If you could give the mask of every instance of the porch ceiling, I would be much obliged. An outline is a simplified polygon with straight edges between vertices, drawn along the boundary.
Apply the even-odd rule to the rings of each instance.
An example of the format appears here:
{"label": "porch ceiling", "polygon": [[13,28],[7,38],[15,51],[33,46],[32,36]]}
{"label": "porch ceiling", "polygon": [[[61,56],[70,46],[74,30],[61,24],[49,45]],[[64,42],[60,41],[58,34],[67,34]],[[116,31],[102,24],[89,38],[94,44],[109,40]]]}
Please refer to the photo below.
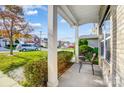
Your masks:
{"label": "porch ceiling", "polygon": [[77,25],[79,26],[80,25],[88,23],[97,23],[98,21],[100,6],[101,5],[62,5],[58,6],[58,12],[60,15],[61,16],[72,26]]}

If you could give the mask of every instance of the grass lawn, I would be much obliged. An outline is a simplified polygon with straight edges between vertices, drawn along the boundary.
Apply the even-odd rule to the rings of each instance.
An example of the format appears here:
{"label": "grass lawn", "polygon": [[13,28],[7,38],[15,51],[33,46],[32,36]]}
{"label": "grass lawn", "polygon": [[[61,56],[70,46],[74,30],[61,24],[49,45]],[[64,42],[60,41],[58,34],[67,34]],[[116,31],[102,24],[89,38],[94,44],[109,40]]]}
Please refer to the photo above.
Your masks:
{"label": "grass lawn", "polygon": [[58,50],[64,51],[67,51],[74,52],[74,48],[62,48]]}
{"label": "grass lawn", "polygon": [[38,61],[45,57],[47,57],[47,51],[32,51],[30,52],[18,52],[14,53],[14,56],[9,56],[8,53],[0,53],[0,71],[1,69],[4,73],[8,73],[7,72],[16,68],[20,66],[24,65],[28,62],[33,62]]}

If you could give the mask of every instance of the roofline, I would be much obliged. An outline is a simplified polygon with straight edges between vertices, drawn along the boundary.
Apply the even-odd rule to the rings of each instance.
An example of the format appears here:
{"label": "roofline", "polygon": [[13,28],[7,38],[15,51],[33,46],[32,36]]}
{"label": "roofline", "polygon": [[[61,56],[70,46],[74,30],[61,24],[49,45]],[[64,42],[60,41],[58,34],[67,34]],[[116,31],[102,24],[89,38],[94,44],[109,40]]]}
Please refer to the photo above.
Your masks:
{"label": "roofline", "polygon": [[[92,35],[83,35],[78,38],[80,39],[97,39],[100,38],[96,35],[97,36]],[[92,36],[93,37],[88,37],[88,36]]]}
{"label": "roofline", "polygon": [[[71,26],[79,26],[84,24],[86,23],[79,24],[76,19],[72,13],[71,9],[69,9],[67,5],[58,5],[57,8],[58,6],[57,10],[58,14],[64,18]],[[98,19],[96,22],[99,23]],[[100,9],[99,8],[99,10],[100,10]],[[87,21],[87,23],[88,23],[88,22]],[[94,23],[94,22],[93,21],[93,23]]]}

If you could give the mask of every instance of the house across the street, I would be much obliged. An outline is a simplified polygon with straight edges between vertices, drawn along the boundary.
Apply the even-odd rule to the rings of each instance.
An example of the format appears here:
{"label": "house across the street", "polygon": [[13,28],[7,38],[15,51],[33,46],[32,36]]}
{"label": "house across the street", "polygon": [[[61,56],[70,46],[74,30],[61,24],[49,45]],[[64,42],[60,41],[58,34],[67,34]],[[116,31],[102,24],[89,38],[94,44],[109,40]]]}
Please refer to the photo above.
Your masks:
{"label": "house across the street", "polygon": [[87,39],[88,43],[89,46],[95,48],[93,47],[98,47],[98,36],[96,35],[91,35],[93,34],[89,35],[82,35],[78,38],[83,39]]}

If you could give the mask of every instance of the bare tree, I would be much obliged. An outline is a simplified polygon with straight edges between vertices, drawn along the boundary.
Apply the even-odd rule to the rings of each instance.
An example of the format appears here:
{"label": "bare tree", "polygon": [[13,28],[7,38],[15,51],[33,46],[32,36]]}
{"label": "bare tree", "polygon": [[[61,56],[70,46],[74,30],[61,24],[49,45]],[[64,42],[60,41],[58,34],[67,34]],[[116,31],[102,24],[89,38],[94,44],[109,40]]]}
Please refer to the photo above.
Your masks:
{"label": "bare tree", "polygon": [[11,5],[6,5],[5,7],[4,5],[4,10],[0,11],[0,21],[1,19],[0,24],[0,28],[2,28],[7,31],[8,37],[10,41],[10,55],[13,55],[13,38],[14,34],[19,33],[23,32],[21,31],[26,31],[27,30],[28,31],[33,29],[30,29],[29,24],[28,26],[28,22],[27,24],[24,19],[24,15],[23,10],[21,6]]}

